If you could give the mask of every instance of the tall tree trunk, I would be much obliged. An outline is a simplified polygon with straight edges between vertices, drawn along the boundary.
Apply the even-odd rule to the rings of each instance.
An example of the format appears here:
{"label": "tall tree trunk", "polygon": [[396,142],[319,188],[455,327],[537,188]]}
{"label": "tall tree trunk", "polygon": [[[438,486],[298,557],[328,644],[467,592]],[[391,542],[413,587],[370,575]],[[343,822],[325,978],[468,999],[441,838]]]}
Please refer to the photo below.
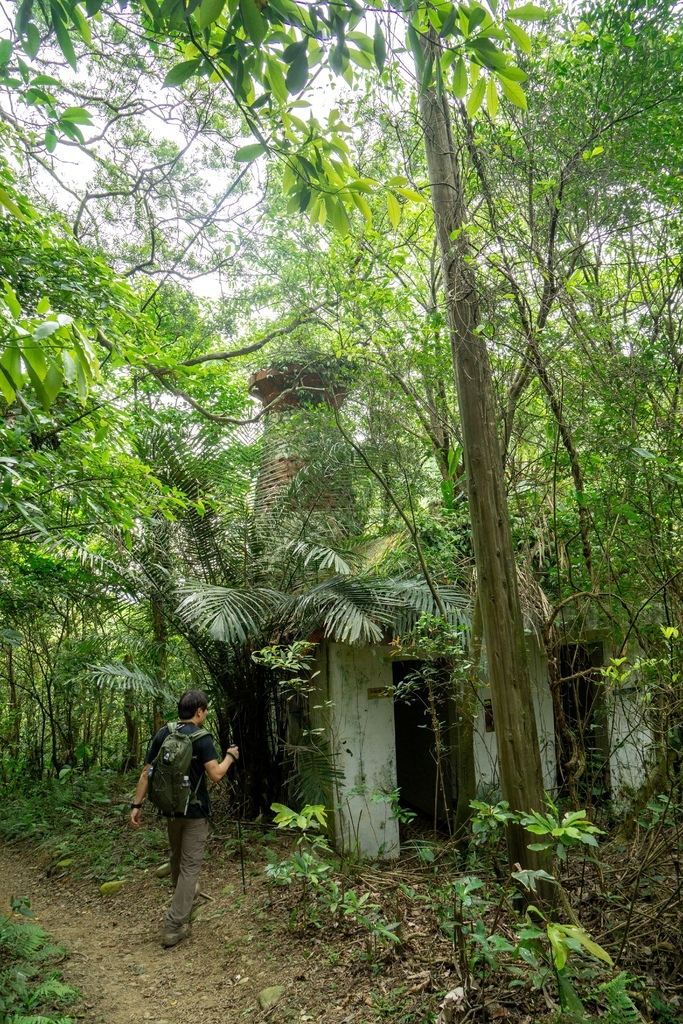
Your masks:
{"label": "tall tree trunk", "polygon": [[[439,246],[462,433],[475,561],[496,733],[502,795],[514,811],[543,810],[544,802],[542,771],[504,479],[503,465],[496,426],[494,396],[486,342],[479,330],[480,314],[475,276],[468,258],[468,243],[465,225],[463,189],[447,103],[432,87],[423,92],[419,100],[435,224]],[[508,829],[508,853],[510,864],[534,869],[546,863],[536,852],[528,850],[524,830],[514,825]],[[427,52],[438,45],[437,40],[425,40]]]}

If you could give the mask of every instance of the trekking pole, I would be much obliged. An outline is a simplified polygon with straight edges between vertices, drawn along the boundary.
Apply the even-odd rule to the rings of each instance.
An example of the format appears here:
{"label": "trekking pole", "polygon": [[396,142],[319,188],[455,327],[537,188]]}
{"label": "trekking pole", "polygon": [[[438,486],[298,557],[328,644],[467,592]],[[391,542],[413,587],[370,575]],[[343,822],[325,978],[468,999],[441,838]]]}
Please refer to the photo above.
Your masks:
{"label": "trekking pole", "polygon": [[241,873],[243,892],[246,895],[246,885],[245,874],[244,855],[241,826],[241,821],[239,817],[237,819],[237,826],[238,840],[240,859]]}
{"label": "trekking pole", "polygon": [[[245,864],[244,863],[244,852],[241,825],[241,820],[239,816],[239,808],[237,818],[236,816],[237,828],[238,844],[240,860],[241,873],[243,893],[246,894]],[[231,741],[229,745],[233,746],[235,742]]]}

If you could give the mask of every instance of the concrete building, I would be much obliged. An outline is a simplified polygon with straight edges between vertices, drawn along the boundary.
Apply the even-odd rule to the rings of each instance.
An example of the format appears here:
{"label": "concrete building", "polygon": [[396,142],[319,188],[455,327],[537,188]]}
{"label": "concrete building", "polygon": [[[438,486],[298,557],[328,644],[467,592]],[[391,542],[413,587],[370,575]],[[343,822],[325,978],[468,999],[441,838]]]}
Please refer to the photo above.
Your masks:
{"label": "concrete building", "polygon": [[[316,662],[316,689],[311,702],[312,723],[325,737],[337,774],[333,795],[335,841],[339,850],[371,857],[392,858],[400,853],[399,825],[394,812],[395,800],[431,818],[439,811],[440,797],[434,752],[435,743],[429,708],[418,693],[410,702],[394,699],[395,688],[418,663],[396,660],[394,648],[387,646],[353,646],[325,641],[319,645]],[[599,785],[617,800],[643,780],[652,739],[632,695],[621,693],[606,696],[602,687],[596,701],[595,680],[589,677],[562,695],[568,720],[581,713],[588,730],[586,737],[587,759],[594,761],[589,784]],[[545,786],[552,795],[558,792],[554,712],[545,656],[536,635],[528,633],[530,667]],[[494,802],[499,797],[495,727],[486,685],[479,690],[479,713],[475,723],[474,749],[478,794]],[[568,644],[563,657],[574,661],[588,658],[596,670],[605,660],[605,645],[600,640],[585,644]],[[445,723],[444,740],[448,747],[458,726],[446,701],[438,711]]]}

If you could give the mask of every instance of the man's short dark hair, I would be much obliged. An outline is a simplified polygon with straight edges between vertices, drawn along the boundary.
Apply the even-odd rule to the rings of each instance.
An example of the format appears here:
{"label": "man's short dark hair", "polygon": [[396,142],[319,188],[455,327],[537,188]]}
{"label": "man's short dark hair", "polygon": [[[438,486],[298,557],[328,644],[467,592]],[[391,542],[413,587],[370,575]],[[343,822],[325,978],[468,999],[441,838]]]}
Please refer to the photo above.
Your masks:
{"label": "man's short dark hair", "polygon": [[203,691],[196,689],[192,689],[185,692],[180,698],[178,704],[178,718],[185,721],[193,718],[198,710],[207,708],[209,701],[207,696]]}

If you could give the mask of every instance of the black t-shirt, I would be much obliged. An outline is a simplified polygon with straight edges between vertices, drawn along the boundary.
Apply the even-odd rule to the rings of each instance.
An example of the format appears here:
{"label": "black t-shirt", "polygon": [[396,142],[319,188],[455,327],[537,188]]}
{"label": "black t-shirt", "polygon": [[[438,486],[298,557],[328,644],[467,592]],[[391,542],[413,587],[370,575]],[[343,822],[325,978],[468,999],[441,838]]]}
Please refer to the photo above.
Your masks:
{"label": "black t-shirt", "polygon": [[[193,746],[193,754],[189,771],[190,784],[193,794],[196,788],[196,795],[199,803],[190,803],[185,816],[189,818],[199,818],[211,816],[211,806],[208,791],[204,766],[207,762],[219,759],[211,735],[206,735],[194,741]],[[146,755],[146,763],[151,764],[158,754],[162,744],[169,732],[168,726],[164,726],[156,735],[151,742]],[[198,726],[190,722],[182,722],[178,730],[189,735],[199,730]]]}

